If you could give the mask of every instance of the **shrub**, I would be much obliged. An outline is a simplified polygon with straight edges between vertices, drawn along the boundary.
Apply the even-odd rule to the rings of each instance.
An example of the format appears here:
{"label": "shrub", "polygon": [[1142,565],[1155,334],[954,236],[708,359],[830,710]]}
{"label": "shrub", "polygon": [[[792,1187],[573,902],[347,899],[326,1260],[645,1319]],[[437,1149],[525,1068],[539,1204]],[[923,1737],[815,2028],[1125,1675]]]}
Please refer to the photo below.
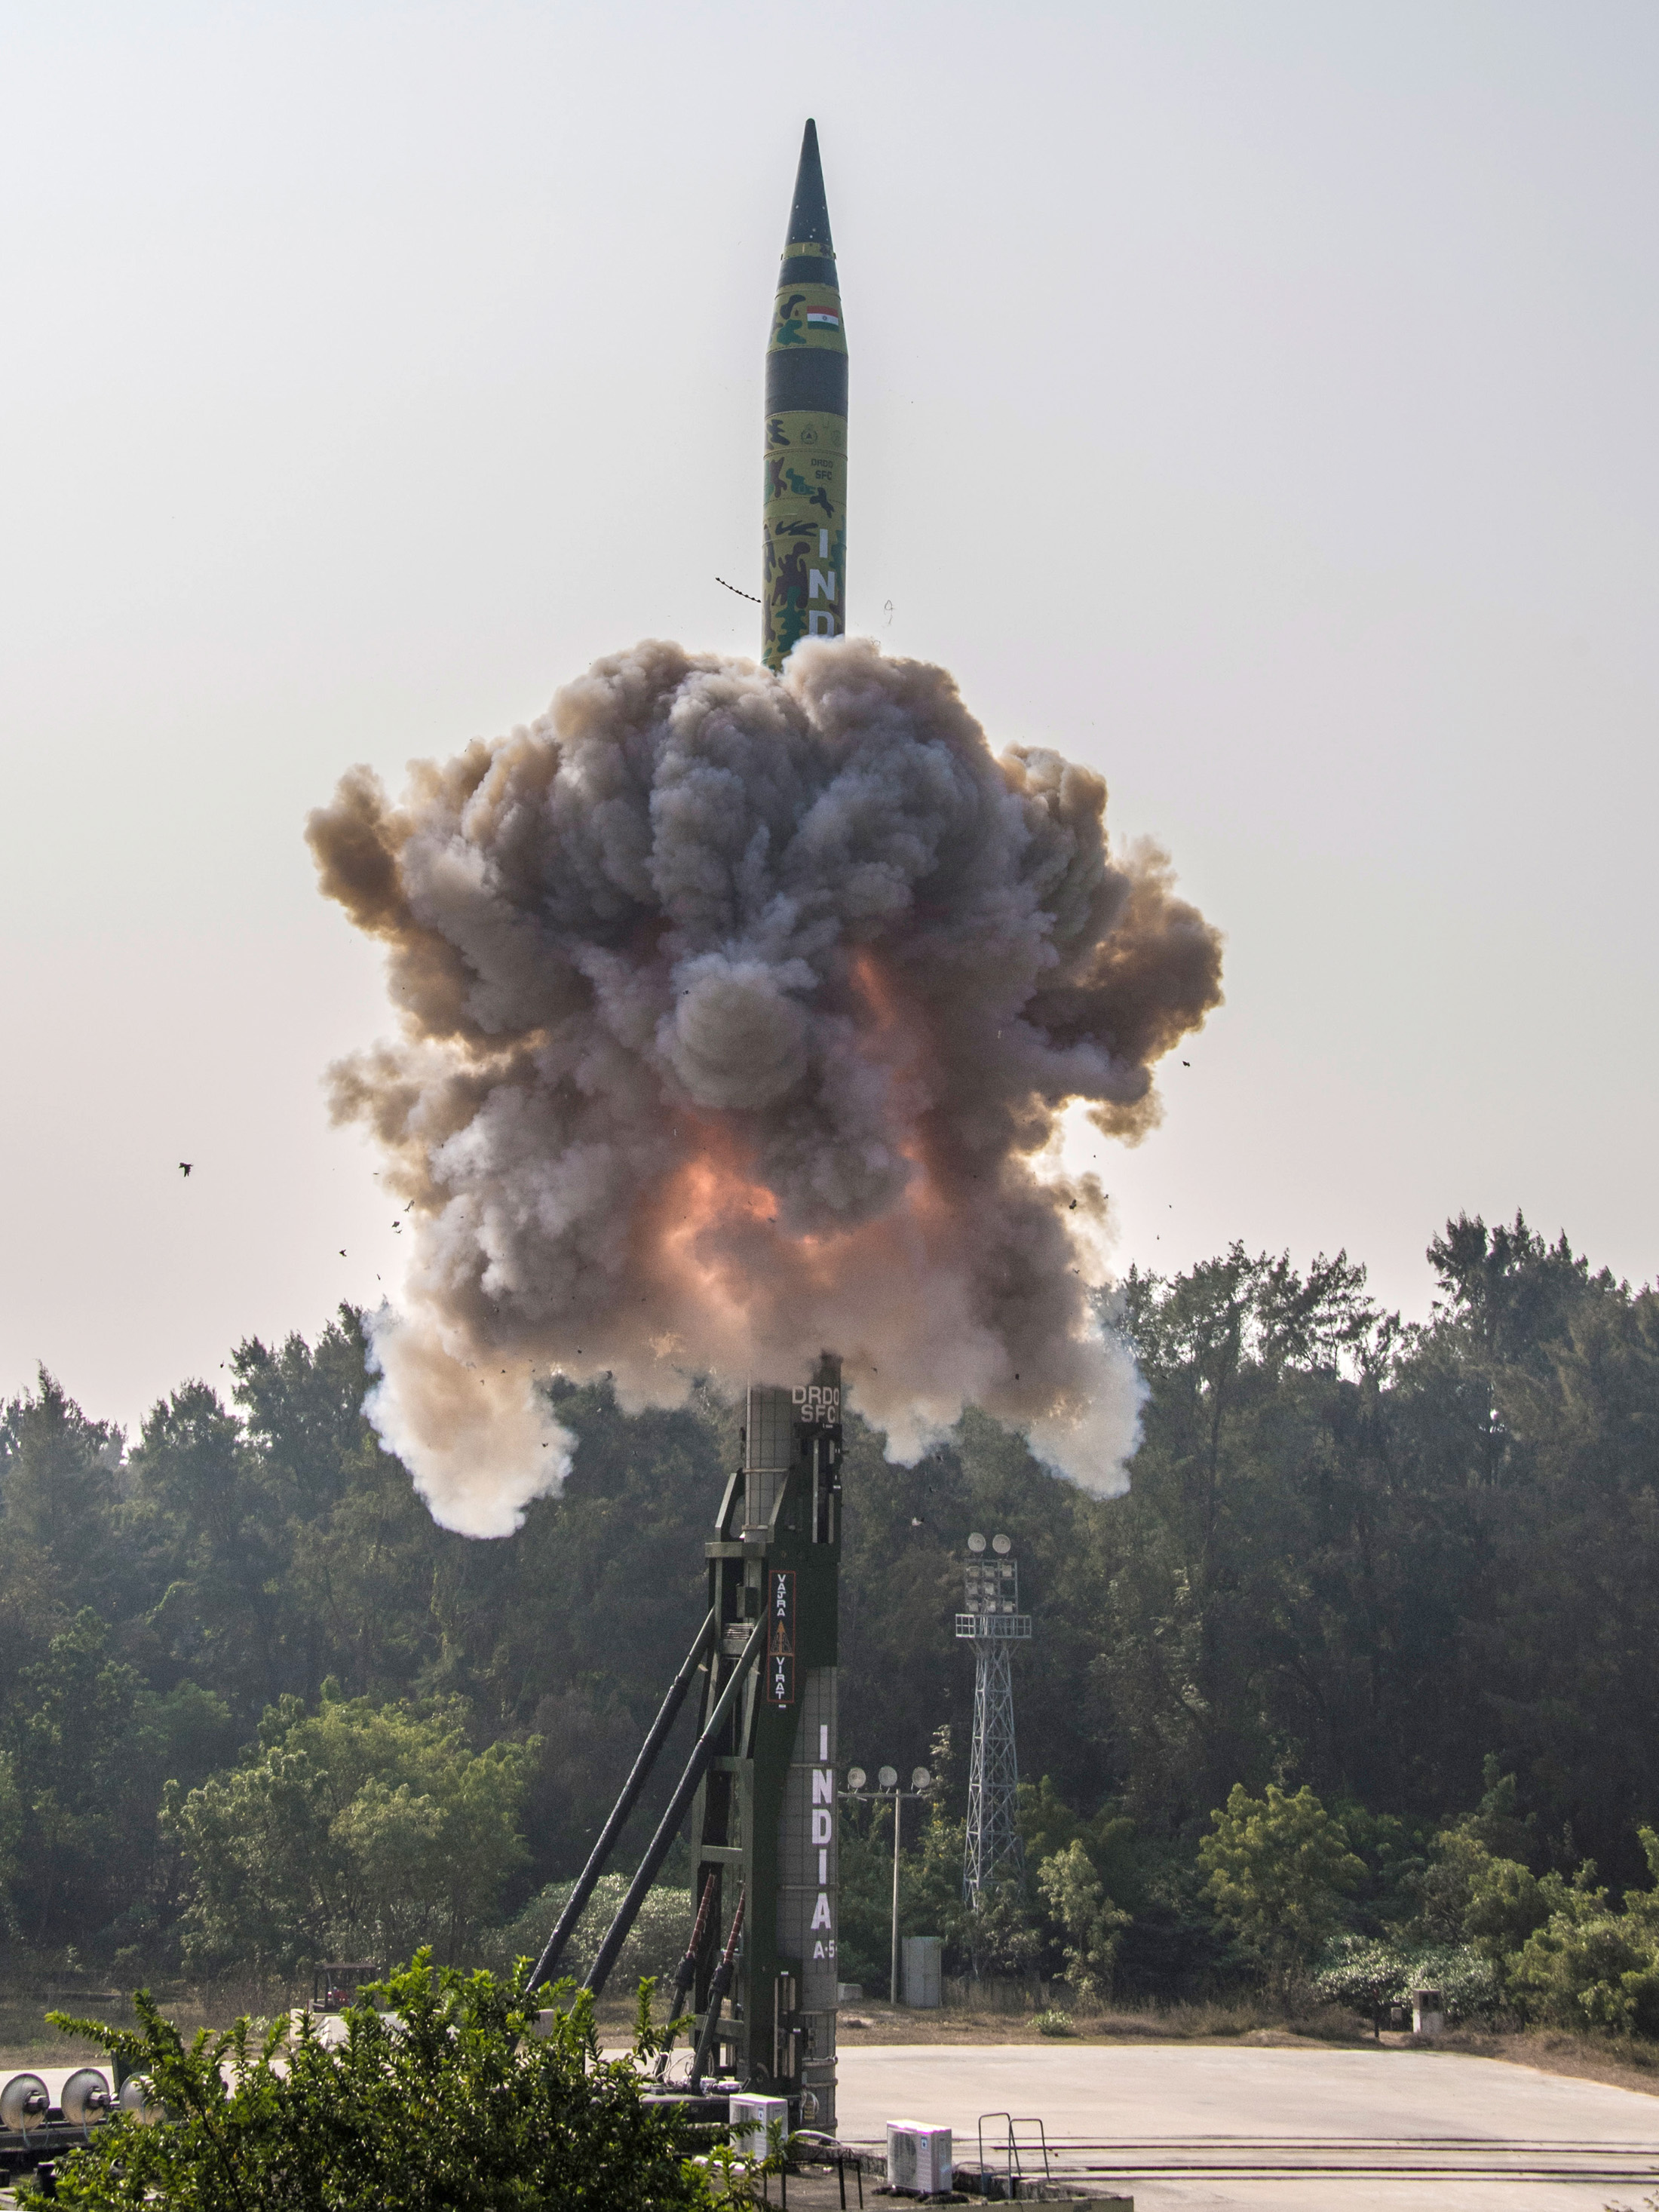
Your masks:
{"label": "shrub", "polygon": [[1037,1878],[1039,1889],[1066,1933],[1065,1954],[1067,1982],[1079,2002],[1087,2004],[1104,2002],[1109,1996],[1122,1935],[1132,1918],[1108,1897],[1081,1838],[1073,1838],[1066,1849],[1052,1855],[1040,1865]]}
{"label": "shrub", "polygon": [[1310,1980],[1315,1993],[1327,2002],[1348,2006],[1380,2025],[1382,2015],[1392,2003],[1407,2003],[1413,1989],[1430,1986],[1440,1990],[1447,2019],[1455,2021],[1491,2014],[1503,1995],[1499,1975],[1492,1962],[1469,1944],[1411,1948],[1384,1940],[1370,1940],[1351,1936],[1339,1938],[1330,1946]]}
{"label": "shrub", "polygon": [[1382,2016],[1392,2003],[1401,2001],[1409,1970],[1401,1949],[1389,1942],[1348,1936],[1336,1939],[1311,1977],[1312,1991],[1325,2002],[1349,2007],[1380,2026]]}
{"label": "shrub", "polygon": [[[609,1989],[632,1992],[642,1978],[671,1979],[690,1942],[692,1917],[690,1890],[654,1887],[645,1898],[610,1977]],[[509,1976],[519,1956],[538,1959],[574,1886],[567,1881],[547,1886],[504,1926],[487,1933],[477,1946],[481,1960],[501,1976]],[[629,1886],[627,1876],[613,1874],[601,1876],[575,1929],[560,1968],[578,1977],[592,1961]]]}
{"label": "shrub", "polygon": [[[559,2204],[592,2212],[695,2212],[716,2201],[720,2169],[690,2162],[676,2118],[645,2105],[637,2063],[600,2058],[591,2001],[562,1984],[547,2034],[535,2033],[521,1979],[434,1969],[425,1952],[381,1986],[390,2013],[362,2002],[346,2011],[344,2042],[326,2049],[305,2014],[280,2020],[260,2038],[246,2018],[217,2037],[201,2031],[188,2047],[143,1990],[134,1997],[141,2027],[130,2033],[54,2014],[55,2026],[104,2043],[129,2069],[149,2075],[167,2117],[152,2128],[118,2117],[64,2162],[59,2197],[82,2212],[150,2212],[158,2204],[210,2212],[276,2212],[325,2206],[332,2212],[434,2212],[437,2207]],[[641,1991],[635,2058],[652,2055],[647,1989]]]}
{"label": "shrub", "polygon": [[1604,1905],[1605,1892],[1579,1893],[1583,1900],[1554,1911],[1547,1924],[1533,1932],[1510,1966],[1510,1979],[1519,1996],[1540,2017],[1560,2026],[1595,2027],[1621,2033],[1659,2032],[1659,1961],[1650,1929],[1630,1912],[1616,1913]]}

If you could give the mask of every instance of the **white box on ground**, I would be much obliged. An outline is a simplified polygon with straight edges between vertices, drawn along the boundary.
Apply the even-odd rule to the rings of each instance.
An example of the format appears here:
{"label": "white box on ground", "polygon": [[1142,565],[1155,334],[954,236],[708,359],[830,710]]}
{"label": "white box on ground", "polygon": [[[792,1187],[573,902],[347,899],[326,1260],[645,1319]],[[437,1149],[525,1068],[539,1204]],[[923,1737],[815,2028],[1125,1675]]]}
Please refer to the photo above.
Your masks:
{"label": "white box on ground", "polygon": [[1440,2038],[1444,2033],[1444,2018],[1442,1993],[1438,1990],[1421,1988],[1412,1991],[1413,2032],[1417,2036],[1432,2040]]}
{"label": "white box on ground", "polygon": [[911,2121],[887,2123],[887,2187],[924,2196],[949,2193],[952,2188],[953,2160],[951,2128]]}
{"label": "white box on ground", "polygon": [[769,2132],[775,2124],[781,2124],[783,2141],[787,2142],[789,2131],[787,2100],[756,2095],[733,2094],[730,2100],[729,2113],[734,2149],[745,2159],[764,2159],[769,2154]]}
{"label": "white box on ground", "polygon": [[913,2008],[939,2008],[942,2001],[943,1938],[936,1936],[911,1936],[902,1939],[902,1955],[904,2002]]}

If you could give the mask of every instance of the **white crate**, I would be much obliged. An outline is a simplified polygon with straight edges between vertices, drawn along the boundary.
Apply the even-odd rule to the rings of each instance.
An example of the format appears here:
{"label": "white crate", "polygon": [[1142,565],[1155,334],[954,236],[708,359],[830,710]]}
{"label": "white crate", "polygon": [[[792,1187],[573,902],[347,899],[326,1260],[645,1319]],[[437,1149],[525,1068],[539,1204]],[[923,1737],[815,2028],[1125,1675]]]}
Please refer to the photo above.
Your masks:
{"label": "white crate", "polygon": [[951,2129],[912,2121],[887,2123],[887,2185],[890,2189],[921,2196],[947,2194],[951,2191],[953,2170]]}
{"label": "white crate", "polygon": [[788,2142],[789,2114],[787,2100],[747,2094],[733,2094],[730,2100],[730,2121],[734,2150],[744,2159],[763,2160],[769,2154],[769,2131],[775,2124],[781,2124],[783,2142]]}

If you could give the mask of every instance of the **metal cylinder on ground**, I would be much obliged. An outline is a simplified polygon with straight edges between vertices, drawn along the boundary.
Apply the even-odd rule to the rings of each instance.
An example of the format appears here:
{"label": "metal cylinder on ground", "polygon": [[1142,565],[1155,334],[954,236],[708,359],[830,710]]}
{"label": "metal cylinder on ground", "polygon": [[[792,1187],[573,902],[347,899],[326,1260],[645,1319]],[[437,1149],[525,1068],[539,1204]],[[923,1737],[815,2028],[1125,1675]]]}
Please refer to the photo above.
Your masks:
{"label": "metal cylinder on ground", "polygon": [[108,2078],[99,2069],[84,2068],[71,2073],[64,2083],[59,2096],[59,2105],[64,2118],[70,2125],[85,2125],[110,2110],[113,2101]]}
{"label": "metal cylinder on ground", "polygon": [[0,2083],[0,2128],[27,2133],[46,2123],[51,2100],[47,2086],[39,2075],[27,2071],[15,2073]]}

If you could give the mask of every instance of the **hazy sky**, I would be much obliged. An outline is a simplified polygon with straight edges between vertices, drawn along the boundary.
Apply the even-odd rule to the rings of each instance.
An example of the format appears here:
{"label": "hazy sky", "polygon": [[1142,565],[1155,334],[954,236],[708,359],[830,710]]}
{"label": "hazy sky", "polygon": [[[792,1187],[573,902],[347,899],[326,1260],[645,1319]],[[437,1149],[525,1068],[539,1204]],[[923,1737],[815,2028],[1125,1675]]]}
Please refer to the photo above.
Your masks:
{"label": "hazy sky", "polygon": [[1120,1260],[1173,1267],[1227,1243],[1362,1256],[1381,1297],[1425,1311],[1427,1238],[1457,1208],[1527,1215],[1632,1279],[1656,1269],[1654,930],[1659,9],[1610,0],[1038,4],[665,5],[53,5],[0,9],[0,276],[6,330],[0,543],[0,905],[5,1021],[0,1390],[48,1364],[90,1411],[134,1424],[161,1390],[217,1368],[242,1334],[280,1335],[396,1285],[399,1243],[359,1139],[328,1129],[319,1079],[330,1059],[386,1029],[376,959],[313,890],[302,817],[355,761],[385,773],[528,718],[594,657],[649,634],[751,652],[755,611],[714,584],[757,574],[761,356],[803,118],[817,118],[852,348],[849,578],[854,627],[952,668],[994,741],[1048,744],[1104,769],[1118,835],[1153,834],[1228,939],[1228,1004],[1166,1075],[1164,1127],[1106,1170],[1121,1206]]}

